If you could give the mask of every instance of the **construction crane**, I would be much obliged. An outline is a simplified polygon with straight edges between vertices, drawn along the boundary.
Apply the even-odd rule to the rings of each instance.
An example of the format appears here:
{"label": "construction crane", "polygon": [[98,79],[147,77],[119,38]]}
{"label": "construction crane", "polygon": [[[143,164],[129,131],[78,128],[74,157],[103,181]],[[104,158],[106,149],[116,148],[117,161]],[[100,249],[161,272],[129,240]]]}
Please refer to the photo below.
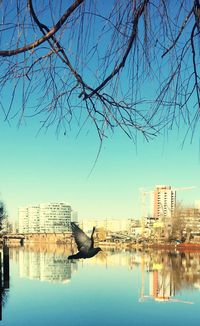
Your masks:
{"label": "construction crane", "polygon": [[[147,196],[148,195],[150,195],[154,193],[154,190],[147,191],[143,188],[140,188],[141,198],[141,209],[142,207],[141,213],[143,220],[145,216],[147,212],[146,206]],[[176,187],[170,189],[173,191],[178,191],[191,190],[196,188],[195,186],[192,186],[188,187]],[[165,191],[164,189],[163,191]]]}
{"label": "construction crane", "polygon": [[171,302],[179,303],[188,304],[194,304],[194,302],[190,301],[180,300],[182,299],[168,298],[155,298],[149,295],[143,295],[143,297],[139,298],[138,302],[139,301],[141,303],[149,299],[152,300],[163,302],[168,302],[166,301]]}
{"label": "construction crane", "polygon": [[[145,256],[144,251],[141,255],[141,283],[140,296],[138,300],[141,303],[149,300],[153,300],[161,302],[171,302],[187,304],[193,304],[194,302],[183,300],[176,298],[172,297],[173,294],[171,292],[172,287],[173,287],[172,283],[173,281],[171,273],[170,275],[170,280],[166,281],[165,276],[166,278],[166,274],[161,274],[162,279],[161,284],[158,283],[158,279],[156,276],[156,279],[152,280],[153,284],[149,284],[149,286],[151,285],[151,288],[156,287],[155,291],[156,292],[149,295],[145,295]],[[168,287],[170,289],[170,293],[168,295],[164,295],[167,290]],[[159,295],[160,290],[163,292]],[[164,270],[164,266],[160,269]],[[150,283],[150,278],[149,281]]]}
{"label": "construction crane", "polygon": [[[191,190],[196,188],[196,186],[191,186],[177,187],[173,187],[169,186],[171,187],[167,190],[176,191]],[[153,189],[155,190],[147,191],[143,189],[145,188],[140,188],[141,193],[146,194],[152,193],[158,188]],[[159,191],[161,191],[165,192],[166,190],[165,186],[162,187],[164,187],[163,189],[158,186],[160,188]]]}
{"label": "construction crane", "polygon": [[196,188],[196,186],[191,186],[189,187],[178,187],[172,188],[173,191],[177,191],[178,189],[178,191],[181,190],[179,191],[186,190],[191,190]]}
{"label": "construction crane", "polygon": [[[174,187],[174,188],[170,186],[171,188],[169,190],[176,191],[177,190],[191,190],[196,188],[196,186],[184,187]],[[159,188],[160,193],[161,192],[165,192],[167,189],[168,191],[168,189],[164,188],[167,186],[163,185],[165,186],[157,186],[155,189]],[[142,189],[141,187],[140,190],[145,192],[147,193],[154,192],[154,190],[148,191],[144,191],[143,187]],[[163,189],[161,188],[163,187]]]}
{"label": "construction crane", "polygon": [[176,187],[172,188],[172,191],[179,191],[192,190],[196,188],[196,186],[189,186],[185,187]]}
{"label": "construction crane", "polygon": [[[176,192],[174,191],[178,191],[191,190],[197,188],[194,186],[191,186],[187,187],[173,187],[175,188],[171,187],[169,190]],[[164,215],[164,208],[162,204],[161,207],[162,210]],[[167,210],[171,210],[171,209],[167,204],[166,207],[169,209]],[[163,192],[161,191],[165,192],[167,190],[165,189],[159,191]]]}
{"label": "construction crane", "polygon": [[[154,190],[150,190],[150,191],[143,189],[145,188],[140,188],[141,200],[141,236],[144,237],[145,225],[145,218],[147,215],[147,197],[149,194],[149,196],[154,193]],[[194,186],[187,186],[183,187],[176,187],[170,189],[173,191],[178,191],[191,190],[197,188]],[[162,190],[165,191],[165,190],[166,189]]]}
{"label": "construction crane", "polygon": [[140,188],[141,198],[141,233],[142,237],[144,237],[145,225],[145,217],[147,214],[146,203],[147,205],[147,195],[149,195],[153,193],[153,191],[147,191],[143,189],[145,188]]}

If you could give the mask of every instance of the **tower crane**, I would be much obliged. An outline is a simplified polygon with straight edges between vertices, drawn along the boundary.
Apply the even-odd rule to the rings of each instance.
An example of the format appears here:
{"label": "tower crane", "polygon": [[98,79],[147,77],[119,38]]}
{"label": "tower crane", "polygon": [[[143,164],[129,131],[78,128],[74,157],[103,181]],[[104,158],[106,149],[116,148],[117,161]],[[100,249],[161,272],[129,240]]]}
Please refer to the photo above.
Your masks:
{"label": "tower crane", "polygon": [[145,224],[145,216],[147,212],[146,206],[147,196],[148,195],[152,194],[153,193],[152,189],[151,191],[147,191],[143,188],[140,188],[141,200],[141,233],[142,237],[144,236]]}
{"label": "tower crane", "polygon": [[[145,217],[147,213],[147,208],[146,210],[147,202],[147,195],[149,195],[149,196],[154,193],[154,190],[150,190],[150,191],[143,189],[145,188],[140,188],[141,200],[141,233],[142,237],[144,236],[145,224]],[[171,190],[174,191],[178,191],[191,190],[197,188],[194,186],[185,186],[181,187],[171,187]]]}
{"label": "tower crane", "polygon": [[197,188],[195,186],[192,186],[188,187],[178,187],[172,188],[172,190],[176,191],[180,191],[179,190],[181,191],[186,190],[191,190]]}

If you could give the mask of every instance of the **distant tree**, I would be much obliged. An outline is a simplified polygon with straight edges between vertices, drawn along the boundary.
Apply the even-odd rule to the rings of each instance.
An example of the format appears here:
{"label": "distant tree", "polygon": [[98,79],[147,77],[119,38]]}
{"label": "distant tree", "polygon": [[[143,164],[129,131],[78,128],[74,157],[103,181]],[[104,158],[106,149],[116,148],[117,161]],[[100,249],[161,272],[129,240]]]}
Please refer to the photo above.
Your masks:
{"label": "distant tree", "polygon": [[4,228],[4,223],[7,217],[5,206],[3,202],[1,200],[0,203],[0,232],[1,234]]}
{"label": "distant tree", "polygon": [[183,212],[184,212],[185,208],[183,206],[181,202],[177,202],[176,205],[176,207],[173,213],[171,220],[171,230],[170,239],[173,240],[182,240],[184,235],[185,234],[183,234],[186,229],[186,223]]}
{"label": "distant tree", "polygon": [[70,129],[72,122],[76,122],[80,129],[90,121],[97,130],[100,140],[109,135],[115,128],[119,128],[135,141],[139,132],[148,140],[156,135],[164,128],[180,127],[185,122],[192,136],[199,120],[200,104],[200,62],[199,57],[200,23],[200,0],[150,0],[111,0],[107,1],[81,0],[68,1],[58,0],[0,0],[0,91],[1,95],[0,104],[6,122],[17,116],[20,125],[29,117],[40,115],[41,128],[48,128],[55,123],[58,133],[61,129],[65,133]]}
{"label": "distant tree", "polygon": [[106,237],[107,233],[105,228],[103,227],[99,227],[98,229],[97,227],[95,234],[98,241],[105,241],[106,239]]}
{"label": "distant tree", "polygon": [[191,231],[192,231],[191,227],[187,226],[186,227],[186,241],[187,243],[190,242],[191,238]]}

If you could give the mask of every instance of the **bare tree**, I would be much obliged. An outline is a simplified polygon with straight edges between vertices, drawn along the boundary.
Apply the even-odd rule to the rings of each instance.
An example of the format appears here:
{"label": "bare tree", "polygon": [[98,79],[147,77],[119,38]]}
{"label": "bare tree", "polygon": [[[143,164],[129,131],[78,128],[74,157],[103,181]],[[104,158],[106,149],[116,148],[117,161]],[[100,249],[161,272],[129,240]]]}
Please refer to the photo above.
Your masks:
{"label": "bare tree", "polygon": [[183,232],[184,232],[186,227],[186,223],[183,212],[184,212],[185,208],[183,206],[181,202],[179,202],[177,203],[171,219],[171,232],[170,239],[173,240],[182,240],[183,238]]}
{"label": "bare tree", "polygon": [[1,0],[0,7],[0,90],[1,96],[0,105],[7,122],[16,116],[20,125],[29,117],[40,116],[41,127],[46,128],[54,124],[58,132],[62,130],[66,133],[74,121],[78,124],[79,128],[91,122],[96,128],[101,140],[117,127],[122,129],[135,142],[139,131],[147,140],[155,136],[164,128],[180,127],[185,122],[192,136],[199,120],[200,105],[199,60],[200,6],[199,0],[112,0],[108,1],[82,0],[61,1],[49,0]]}
{"label": "bare tree", "polygon": [[6,220],[7,216],[5,206],[3,202],[1,200],[0,202],[0,234],[3,230],[4,226],[4,221]]}

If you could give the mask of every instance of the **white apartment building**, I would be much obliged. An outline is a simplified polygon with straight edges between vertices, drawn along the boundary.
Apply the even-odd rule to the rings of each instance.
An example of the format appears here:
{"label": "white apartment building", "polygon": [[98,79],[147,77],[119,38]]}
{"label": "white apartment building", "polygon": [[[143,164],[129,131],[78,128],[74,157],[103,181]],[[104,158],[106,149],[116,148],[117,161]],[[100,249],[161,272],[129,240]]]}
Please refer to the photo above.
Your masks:
{"label": "white apartment building", "polygon": [[19,208],[19,233],[61,233],[70,231],[71,213],[72,210],[70,205],[68,203],[60,202],[56,203],[42,203],[38,205],[33,205]]}
{"label": "white apartment building", "polygon": [[153,214],[154,218],[158,219],[163,217],[164,218],[170,218],[172,215],[174,211],[176,204],[176,191],[171,188],[171,186],[163,185],[157,185],[154,191],[153,201],[154,199],[153,205],[154,211],[153,209]]}
{"label": "white apartment building", "polygon": [[77,224],[78,220],[78,212],[73,210],[72,209],[71,216],[71,220],[72,222],[76,222]]}
{"label": "white apartment building", "polygon": [[71,207],[69,204],[61,202],[62,203],[48,203],[40,204],[40,232],[43,233],[61,233],[70,231],[71,213]]}
{"label": "white apartment building", "polygon": [[27,211],[28,209],[28,223],[29,233],[39,233],[40,231],[40,207],[38,205],[34,205],[32,206],[28,206]]}

